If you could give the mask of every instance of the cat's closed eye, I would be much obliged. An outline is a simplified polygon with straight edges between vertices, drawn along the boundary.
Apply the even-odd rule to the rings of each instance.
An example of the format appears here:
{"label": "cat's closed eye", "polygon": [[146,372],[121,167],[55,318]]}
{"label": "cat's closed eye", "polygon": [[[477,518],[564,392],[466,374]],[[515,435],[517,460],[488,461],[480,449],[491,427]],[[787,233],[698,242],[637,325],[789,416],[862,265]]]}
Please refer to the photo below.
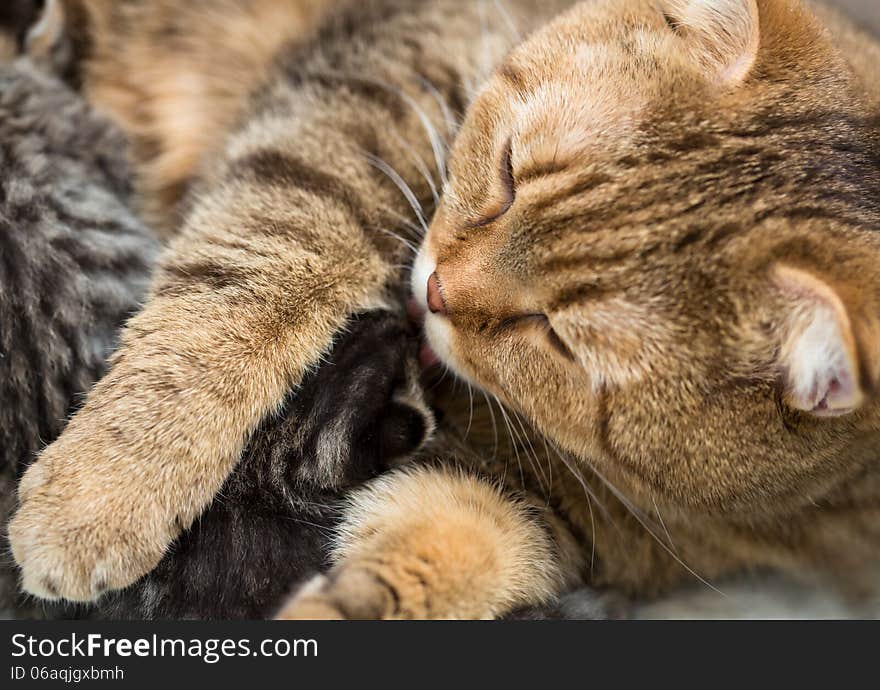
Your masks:
{"label": "cat's closed eye", "polygon": [[561,337],[553,327],[547,315],[543,313],[526,313],[509,317],[503,320],[500,327],[506,329],[528,328],[542,336],[553,350],[568,360],[574,360],[574,355]]}

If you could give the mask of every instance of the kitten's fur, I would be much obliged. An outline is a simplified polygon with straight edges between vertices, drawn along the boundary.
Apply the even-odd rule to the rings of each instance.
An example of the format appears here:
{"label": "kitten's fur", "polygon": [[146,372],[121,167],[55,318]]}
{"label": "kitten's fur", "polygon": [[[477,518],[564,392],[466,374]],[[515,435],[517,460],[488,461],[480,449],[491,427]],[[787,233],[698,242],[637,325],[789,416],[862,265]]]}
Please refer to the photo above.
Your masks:
{"label": "kitten's fur", "polygon": [[[166,181],[201,178],[190,210],[154,284],[152,301],[127,330],[119,357],[60,439],[47,449],[22,482],[11,542],[29,592],[86,601],[143,575],[221,487],[251,430],[319,358],[349,314],[376,306],[401,278],[399,247],[382,232],[407,210],[406,199],[373,167],[400,175],[423,201],[431,197],[425,162],[443,148],[422,133],[427,119],[453,126],[440,100],[466,105],[469,83],[485,68],[499,67],[471,105],[450,159],[451,177],[414,274],[415,293],[433,313],[427,319],[429,340],[447,364],[524,415],[534,430],[521,429],[536,465],[510,472],[511,455],[496,458],[476,439],[454,468],[422,466],[380,477],[346,511],[335,569],[306,587],[282,614],[293,617],[487,617],[545,600],[584,580],[649,595],[701,574],[713,578],[753,567],[844,567],[876,557],[876,337],[875,280],[849,285],[850,275],[872,276],[877,179],[876,99],[858,80],[871,71],[877,44],[843,26],[838,35],[847,59],[796,0],[598,0],[579,5],[501,59],[516,40],[511,22],[527,31],[546,22],[558,7],[512,0],[488,17],[481,2],[380,0],[348,4],[308,49],[279,53],[276,69],[261,66],[254,74],[269,77],[240,126],[167,174]],[[131,87],[95,50],[96,62],[84,71],[87,89],[125,124]],[[205,124],[205,103],[176,98],[176,81],[151,80],[150,102],[186,104],[177,112]],[[91,40],[124,47],[132,26],[111,13]],[[179,132],[156,116],[148,123],[154,151],[163,151]],[[198,51],[175,53],[178,69],[200,69]],[[824,210],[804,184],[820,175]],[[148,22],[159,13],[137,2],[125,5]],[[77,509],[88,497],[95,512]]]}
{"label": "kitten's fur", "polygon": [[[77,407],[94,382],[105,372],[106,357],[116,347],[118,328],[141,306],[158,245],[128,207],[132,196],[124,136],[61,83],[32,69],[25,61],[0,66],[0,528],[5,538],[6,522],[15,500],[15,482],[38,451],[57,436],[69,414]],[[0,570],[0,611],[17,606],[17,574],[5,553]]]}
{"label": "kitten's fur", "polygon": [[432,418],[423,401],[415,358],[415,345],[404,316],[382,310],[357,317],[344,332],[323,364],[305,378],[299,391],[257,429],[238,466],[213,503],[178,540],[155,569],[128,590],[110,595],[99,603],[100,615],[116,619],[193,618],[261,618],[273,614],[293,585],[327,567],[330,538],[340,518],[344,496],[354,487],[412,455],[432,432]]}

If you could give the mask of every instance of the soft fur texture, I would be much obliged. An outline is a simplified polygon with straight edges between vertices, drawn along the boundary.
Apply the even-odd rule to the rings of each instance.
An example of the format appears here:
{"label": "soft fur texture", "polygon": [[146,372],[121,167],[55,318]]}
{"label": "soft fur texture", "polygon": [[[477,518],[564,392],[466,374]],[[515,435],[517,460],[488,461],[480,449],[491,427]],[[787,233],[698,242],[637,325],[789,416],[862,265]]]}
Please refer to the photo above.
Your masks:
{"label": "soft fur texture", "polygon": [[[65,437],[101,455],[87,460],[79,450],[50,447],[20,484],[21,508],[11,526],[11,542],[29,592],[88,601],[108,589],[124,587],[154,567],[174,538],[202,512],[225,481],[253,429],[321,357],[336,332],[352,314],[387,303],[389,288],[400,284],[406,245],[387,231],[399,225],[410,207],[392,180],[370,163],[380,158],[411,179],[433,154],[421,112],[443,117],[442,101],[463,103],[467,96],[461,78],[466,72],[477,77],[489,49],[499,55],[510,43],[499,39],[477,51],[480,24],[455,1],[446,6],[387,1],[351,4],[317,38],[318,51],[292,48],[239,129],[200,182],[183,230],[168,248],[154,283],[150,305],[130,322],[110,374],[94,388],[82,409],[66,428]],[[113,34],[142,24],[118,19],[93,36],[95,61],[104,54],[97,44],[107,40],[135,46]],[[125,11],[149,14],[162,3],[125,3]],[[119,67],[116,83],[121,89],[138,70]],[[88,495],[91,511],[65,511]],[[127,62],[119,55],[99,65],[108,71]],[[87,65],[85,90],[97,94],[87,75],[107,74]],[[52,514],[54,527],[43,524],[41,504]],[[87,420],[94,415],[101,419],[97,437]],[[29,568],[30,558],[49,567],[51,572]],[[418,195],[430,199],[430,187],[422,180]],[[161,128],[153,132],[154,144],[164,148]],[[399,41],[400,32],[417,35],[412,41]],[[417,57],[423,67],[416,73],[409,66]],[[454,47],[437,38],[456,35]],[[387,134],[390,117],[399,135]],[[185,113],[213,112],[210,105]],[[115,17],[119,3],[106,3]],[[188,69],[184,50],[179,68]],[[203,122],[198,131],[215,131]]]}
{"label": "soft fur texture", "polygon": [[[2,297],[0,301],[2,397],[0,407],[2,530],[15,500],[15,483],[31,457],[57,436],[68,416],[103,372],[123,321],[140,307],[158,246],[129,208],[132,198],[126,143],[120,132],[59,82],[22,60],[0,71],[0,145],[2,149]],[[257,618],[271,614],[294,583],[326,567],[326,552],[344,492],[414,452],[430,435],[433,421],[421,394],[410,329],[403,315],[380,311],[353,319],[321,367],[307,376],[297,393],[259,426],[244,452],[238,468],[196,527],[181,537],[154,572],[130,588],[102,601],[96,610],[39,606],[18,596],[18,572],[4,562],[0,584],[0,611],[5,615],[77,616],[90,615],[117,618]],[[37,17],[24,14],[19,20],[33,23]],[[16,34],[26,34],[25,25],[14,25]]]}
{"label": "soft fur texture", "polygon": [[305,378],[299,391],[257,429],[234,472],[213,503],[178,540],[153,572],[125,591],[110,595],[99,603],[99,615],[116,619],[263,618],[274,613],[291,587],[327,567],[330,539],[340,518],[344,496],[353,488],[415,453],[432,432],[433,423],[422,396],[415,359],[415,344],[404,316],[390,312],[374,312],[357,317],[344,332],[323,364]]}
{"label": "soft fur texture", "polygon": [[[455,422],[462,397],[449,397],[447,437],[468,436],[452,470],[444,462],[390,474],[353,495],[331,571],[306,586],[282,611],[288,617],[491,617],[546,600],[584,581],[644,597],[696,578],[712,580],[754,568],[818,569],[846,577],[852,592],[877,552],[878,325],[875,233],[878,223],[877,44],[829,15],[820,22],[796,0],[591,1],[548,21],[564,4],[509,1],[488,14],[485,3],[401,0],[345,3],[309,46],[256,56],[252,74],[263,81],[258,98],[232,104],[242,116],[227,138],[210,126],[214,102],[180,97],[174,80],[157,80],[143,107],[127,59],[107,60],[107,45],[125,51],[133,27],[163,21],[159,3],[126,3],[125,13],[94,0],[91,60],[83,71],[85,88],[155,153],[176,140],[179,118],[218,137],[164,180],[195,179],[182,230],[162,262],[148,307],[130,324],[113,367],[66,430],[25,476],[10,536],[29,592],[86,601],[143,575],[221,487],[252,430],[327,350],[334,333],[353,313],[381,305],[404,274],[400,239],[386,236],[408,209],[394,182],[407,183],[413,201],[428,202],[436,189],[425,161],[443,156],[437,128],[454,128],[452,110],[468,109],[450,156],[448,183],[412,275],[432,347],[455,372],[505,403],[520,438],[498,448]],[[152,118],[148,135],[131,120],[158,103],[177,105],[175,122]],[[204,66],[196,49],[171,54],[175,74]],[[155,30],[150,57],[159,53],[166,34]],[[491,407],[476,407],[482,428]],[[175,213],[178,200],[157,198]]]}
{"label": "soft fur texture", "polygon": [[[551,485],[563,517],[595,552],[589,581],[642,597],[664,592],[693,577],[714,582],[738,571],[767,567],[833,575],[856,597],[873,586],[877,546],[878,331],[876,231],[880,228],[877,63],[864,63],[864,51],[878,56],[878,45],[863,35],[861,52],[845,53],[805,7],[786,0],[692,0],[685,2],[588,2],[579,4],[513,50],[472,104],[449,157],[449,182],[413,271],[413,290],[425,309],[428,340],[445,365],[522,415],[582,471],[586,485],[613,495],[611,506],[597,515],[592,501],[573,502],[582,489],[534,440],[536,461],[553,467]],[[304,590],[283,612],[286,617],[345,616],[388,616],[485,615],[510,605],[497,589],[489,596],[464,569],[432,552],[421,580],[438,582],[427,596],[407,575],[414,544],[433,543],[437,532],[402,502],[408,492],[434,496],[438,480],[458,495],[457,479],[400,474],[362,493],[344,528],[355,539],[341,543],[334,575]],[[508,514],[505,553],[531,552],[523,567],[535,577],[511,576],[505,557],[491,557],[491,576],[513,597],[547,597],[545,575],[560,563],[547,559],[543,540]],[[480,507],[449,520],[443,541],[455,544],[480,527],[480,515],[494,503],[477,477],[467,493]],[[853,41],[853,31],[826,13],[827,26]]]}
{"label": "soft fur texture", "polygon": [[[40,449],[54,438],[95,381],[106,371],[105,360],[117,344],[118,329],[142,304],[157,249],[156,241],[129,209],[131,189],[124,136],[61,83],[32,69],[26,62],[0,66],[0,325],[0,526],[5,538],[6,522],[15,502],[15,482]],[[0,610],[18,606],[17,574],[9,557],[5,553],[0,572]]]}
{"label": "soft fur texture", "polygon": [[[360,315],[347,325],[328,356],[277,411],[269,414],[252,436],[233,475],[193,528],[182,535],[152,572],[127,590],[104,597],[96,607],[52,607],[24,601],[17,595],[17,573],[9,567],[3,570],[1,615],[56,617],[97,616],[116,619],[199,618],[258,618],[271,615],[294,584],[327,567],[328,548],[347,492],[367,479],[414,454],[434,427],[419,385],[411,328],[401,314],[384,311]],[[15,272],[3,272],[4,300],[0,305],[4,336],[3,441],[3,527],[14,500],[14,483],[30,456],[58,434],[67,413],[103,371],[122,319],[137,308],[156,247],[127,206],[130,196],[125,140],[107,121],[92,114],[73,93],[24,62],[4,69],[0,140],[7,147],[3,241]],[[578,606],[569,607],[572,615],[597,615],[603,602],[584,593]],[[105,199],[100,181],[117,188]],[[531,611],[522,615],[560,615],[561,607],[547,613]],[[101,169],[108,177],[94,180],[94,169]],[[82,195],[71,199],[71,185]],[[120,241],[116,234],[135,234]]]}

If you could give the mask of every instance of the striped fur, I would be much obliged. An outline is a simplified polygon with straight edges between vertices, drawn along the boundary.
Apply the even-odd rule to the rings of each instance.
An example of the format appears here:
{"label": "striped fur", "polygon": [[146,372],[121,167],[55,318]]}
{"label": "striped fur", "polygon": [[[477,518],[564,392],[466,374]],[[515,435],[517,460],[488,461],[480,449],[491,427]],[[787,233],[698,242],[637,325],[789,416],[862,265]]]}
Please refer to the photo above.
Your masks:
{"label": "striped fur", "polygon": [[[106,368],[104,364],[117,343],[117,331],[143,298],[158,246],[128,208],[132,198],[125,142],[120,133],[59,83],[21,62],[0,71],[0,140],[2,146],[2,263],[0,313],[3,379],[0,433],[3,449],[0,489],[2,531],[15,500],[15,482],[39,449],[58,435],[67,417]],[[382,312],[360,315],[347,325],[321,367],[309,373],[297,392],[263,420],[248,443],[237,468],[194,529],[182,536],[154,571],[133,586],[101,601],[96,608],[42,606],[18,596],[18,573],[5,561],[0,572],[0,616],[147,618],[257,618],[272,612],[293,584],[325,567],[330,534],[338,520],[342,495],[391,464],[407,459],[430,435],[433,423],[418,385],[411,330],[401,313]]]}
{"label": "striped fur", "polygon": [[[423,3],[406,0],[377,0],[353,5],[325,25],[311,51],[291,46],[240,128],[221,145],[222,154],[197,186],[196,203],[161,261],[148,307],[130,322],[109,374],[96,386],[58,444],[50,446],[23,479],[19,493],[23,505],[10,525],[11,543],[27,590],[45,596],[82,600],[125,585],[157,564],[169,542],[203,510],[230,472],[246,439],[261,419],[326,351],[329,341],[350,314],[386,303],[388,287],[400,283],[403,245],[386,234],[410,209],[394,183],[370,164],[372,153],[415,184],[419,177],[418,160],[432,160],[434,150],[424,132],[423,113],[441,123],[445,115],[435,94],[454,94],[445,100],[466,102],[465,82],[478,82],[487,56],[499,58],[513,39],[503,16],[493,13],[489,42],[478,41],[482,25],[469,2]],[[261,173],[259,153],[267,149],[311,173],[296,184],[278,184]],[[339,180],[332,189],[352,185],[352,199],[315,191],[315,181]],[[60,517],[53,506],[75,506],[88,494],[93,510]],[[425,180],[415,186],[417,197],[428,198],[431,192]],[[60,532],[43,526],[41,503]],[[73,549],[70,533],[83,535]],[[135,13],[138,3],[126,4]]]}
{"label": "striped fur", "polygon": [[[449,183],[416,262],[412,286],[425,311],[428,341],[443,363],[476,387],[492,393],[538,431],[518,430],[525,486],[544,498],[591,557],[568,562],[579,578],[632,595],[648,598],[695,578],[706,585],[733,573],[758,569],[819,570],[856,599],[876,588],[878,465],[876,455],[880,410],[876,397],[880,277],[876,272],[880,215],[880,145],[876,88],[878,44],[822,12],[838,39],[794,0],[699,0],[668,2],[583,2],[514,49],[471,105],[449,157]],[[347,520],[335,570],[308,586],[281,612],[285,618],[495,616],[526,590],[531,597],[547,597],[544,580],[569,552],[563,540],[548,562],[544,542],[521,524],[517,533],[533,555],[521,565],[535,576],[525,589],[504,559],[465,536],[490,532],[480,521],[493,509],[482,482],[473,478],[469,497],[479,508],[462,512],[452,479],[442,501],[449,518],[444,531],[404,508],[414,482],[425,497],[436,492],[425,479],[402,473],[361,494]],[[788,391],[787,332],[825,289],[842,308],[853,370],[866,403],[834,418],[796,408]],[[469,571],[470,547],[484,553],[510,602]],[[794,291],[778,282],[779,269],[793,264],[809,276]],[[510,503],[510,513],[495,521],[513,531],[521,518]],[[455,555],[446,561],[433,554],[439,542]],[[825,366],[823,350],[808,365]]]}
{"label": "striped fur", "polygon": [[126,590],[108,595],[98,603],[98,616],[115,619],[198,619],[265,618],[278,608],[291,587],[327,567],[331,537],[339,521],[345,495],[380,472],[408,459],[432,433],[433,421],[424,403],[413,356],[415,342],[401,313],[377,312],[358,316],[345,329],[320,367],[307,375],[297,393],[291,394],[277,413],[268,416],[254,432],[235,471],[193,528],[182,534],[155,569]]}
{"label": "striped fur", "polygon": [[[876,272],[880,215],[880,148],[877,42],[820,8],[825,25],[795,0],[657,2],[583,2],[513,50],[471,107],[450,156],[450,184],[416,262],[413,290],[427,308],[426,276],[435,273],[443,308],[426,316],[427,339],[447,366],[515,409],[580,466],[594,493],[613,493],[609,521],[632,522],[616,503],[628,503],[643,539],[627,533],[626,545],[642,554],[629,560],[606,526],[594,528],[588,505],[566,510],[569,519],[592,539],[600,567],[590,580],[638,594],[652,594],[696,576],[711,580],[742,568],[830,569],[843,580],[864,569],[876,555],[876,517],[878,407],[876,399],[880,279]],[[786,336],[799,309],[811,309],[810,277],[793,292],[776,279],[783,266],[795,266],[846,301],[849,352],[866,405],[834,419],[806,414],[791,401]],[[743,60],[745,75],[729,71],[727,59]],[[507,157],[511,172],[499,175],[499,161]],[[498,199],[506,199],[504,214],[496,214]]]}
{"label": "striped fur", "polygon": [[[106,372],[105,360],[116,346],[119,328],[142,304],[158,247],[151,235],[129,210],[131,191],[124,137],[61,84],[20,62],[0,67],[0,327],[0,528],[4,532],[15,498],[14,483],[40,449],[60,433],[66,421],[95,381]],[[5,554],[0,569],[0,610],[16,604],[17,575]]]}
{"label": "striped fur", "polygon": [[[184,223],[163,259],[147,308],[130,324],[115,363],[61,438],[46,451],[21,482],[22,508],[11,526],[12,545],[29,592],[84,601],[128,583],[155,565],[169,541],[199,513],[227,477],[250,430],[324,352],[349,314],[381,305],[400,279],[404,250],[388,233],[410,209],[388,174],[395,170],[422,203],[433,197],[423,170],[441,148],[425,132],[425,119],[447,126],[445,102],[468,108],[449,160],[449,183],[413,273],[417,298],[436,269],[444,313],[427,316],[430,345],[456,372],[499,398],[532,425],[498,457],[482,440],[454,441],[460,401],[451,403],[443,456],[455,448],[457,470],[433,465],[391,474],[351,498],[334,568],[282,609],[285,617],[492,617],[553,597],[584,580],[636,594],[654,594],[695,576],[711,578],[755,567],[860,566],[877,552],[876,503],[873,292],[846,283],[854,274],[872,276],[877,179],[876,96],[864,80],[877,63],[855,54],[878,50],[869,39],[843,27],[837,47],[796,0],[723,0],[725,13],[680,13],[681,3],[595,0],[578,5],[517,46],[516,23],[526,35],[571,3],[476,3],[448,0],[376,0],[337,6],[310,42],[290,44],[249,64],[258,84],[233,127],[205,127],[204,102],[175,97],[174,80],[160,84],[146,102],[174,104],[177,120],[150,120],[153,152],[190,128],[213,135],[182,167],[158,171],[153,190],[190,188],[191,197],[153,195]],[[769,271],[777,262],[816,263],[854,309],[848,353],[870,405],[849,416],[823,421],[793,409],[778,381],[786,373],[778,358],[788,302]],[[129,22],[93,32],[92,66],[84,69],[86,90],[139,136],[131,89],[101,55],[102,36],[126,36],[143,5],[129,3]],[[172,53],[173,74],[200,67],[194,51]],[[96,501],[94,467],[101,468],[102,492]],[[76,510],[92,496],[92,514]],[[77,534],[75,550],[61,535]]]}

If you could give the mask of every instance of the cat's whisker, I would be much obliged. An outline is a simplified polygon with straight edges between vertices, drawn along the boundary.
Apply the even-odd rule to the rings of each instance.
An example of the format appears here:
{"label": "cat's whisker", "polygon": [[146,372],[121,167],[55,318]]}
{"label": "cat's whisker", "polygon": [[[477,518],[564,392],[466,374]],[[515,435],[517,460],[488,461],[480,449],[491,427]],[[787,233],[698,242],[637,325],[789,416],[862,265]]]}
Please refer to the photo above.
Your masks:
{"label": "cat's whisker", "polygon": [[517,43],[522,43],[522,36],[508,9],[503,4],[502,0],[493,0],[496,9],[506,24],[509,31]]}
{"label": "cat's whisker", "polygon": [[652,497],[652,501],[659,521],[666,535],[669,544],[672,549],[676,550],[675,546],[670,533],[666,526],[661,514],[655,497]]}
{"label": "cat's whisker", "polygon": [[473,390],[471,384],[468,382],[466,382],[467,387],[469,396],[469,416],[468,423],[465,434],[466,439],[469,435],[471,430],[474,414],[474,409]]}
{"label": "cat's whisker", "polygon": [[387,176],[399,189],[415,213],[417,217],[422,230],[427,235],[428,227],[421,205],[412,189],[394,168],[382,159],[366,151],[365,155],[369,163],[378,170]]}
{"label": "cat's whisker", "polygon": [[632,515],[639,523],[674,560],[700,582],[720,595],[726,597],[723,592],[684,562],[682,558],[659,537],[649,524],[649,518],[644,515],[643,511],[628,498],[591,464],[590,467],[593,472]]}
{"label": "cat's whisker", "polygon": [[439,176],[443,187],[448,185],[446,162],[448,147],[445,142],[439,135],[433,123],[421,107],[413,100],[404,94],[404,99],[408,101],[417,114],[428,137],[432,148]]}
{"label": "cat's whisker", "polygon": [[[528,445],[528,449],[524,448],[528,456],[528,451],[531,450],[531,455],[534,459],[534,462],[530,462],[536,474],[541,490],[545,492],[545,499],[550,500],[552,491],[552,484],[550,484],[531,439],[531,434],[529,434],[519,414],[515,410],[510,410],[517,422]],[[548,484],[545,490],[544,484],[545,480]]]}
{"label": "cat's whisker", "polygon": [[494,461],[497,457],[498,449],[498,431],[495,413],[490,399],[485,391],[481,390],[480,391],[486,402],[490,417],[493,433],[493,454],[492,458]]}
{"label": "cat's whisker", "polygon": [[403,237],[392,231],[384,228],[375,227],[373,229],[396,240],[402,244],[415,256],[418,252],[418,248],[411,242]]}
{"label": "cat's whisker", "polygon": [[539,434],[544,447],[544,456],[547,462],[547,466],[549,478],[549,483],[551,487],[551,491],[547,498],[548,507],[552,498],[553,476],[553,464],[551,460],[551,453],[546,438],[543,434]]}
{"label": "cat's whisker", "polygon": [[591,522],[591,574],[594,569],[596,549],[596,524],[593,509],[593,502],[595,501],[606,520],[614,528],[618,535],[622,537],[622,533],[617,524],[611,516],[610,512],[589,485],[579,470],[571,462],[564,452],[551,442],[550,445],[558,458],[568,470],[582,488],[587,499],[588,509]]}
{"label": "cat's whisker", "polygon": [[[432,149],[439,176],[444,187],[448,181],[446,175],[446,160],[447,146],[445,141],[440,136],[433,122],[419,103],[402,89],[380,79],[357,76],[356,78],[376,85],[394,94],[413,110],[427,136]],[[340,76],[330,71],[328,76]]]}
{"label": "cat's whisker", "polygon": [[443,371],[440,377],[431,387],[428,391],[429,392],[433,391],[442,384],[449,373],[449,369],[448,365],[443,364]]}
{"label": "cat's whisker", "polygon": [[290,516],[282,516],[282,519],[313,527],[329,535],[335,535],[335,530],[326,526],[303,519]]}
{"label": "cat's whisker", "polygon": [[420,175],[422,176],[430,189],[435,207],[439,205],[440,201],[440,196],[434,179],[426,163],[413,146],[396,132],[396,130],[392,130],[395,138],[401,147],[406,151]]}
{"label": "cat's whisker", "polygon": [[519,468],[521,486],[525,487],[525,478],[519,453],[518,444],[519,446],[519,438],[512,426],[506,410],[497,397],[493,394],[495,400],[499,407],[503,420],[508,431],[508,435],[513,452]]}
{"label": "cat's whisker", "polygon": [[[453,112],[446,100],[432,82],[422,75],[417,75],[417,78],[420,82],[436,100],[443,116],[446,126],[448,137],[453,138],[456,134],[460,125],[461,113],[457,116]],[[448,141],[445,148],[449,148]]]}
{"label": "cat's whisker", "polygon": [[423,234],[423,230],[420,224],[408,218],[397,210],[384,204],[380,204],[379,209],[390,217],[398,222],[411,234],[412,238],[421,241]]}

